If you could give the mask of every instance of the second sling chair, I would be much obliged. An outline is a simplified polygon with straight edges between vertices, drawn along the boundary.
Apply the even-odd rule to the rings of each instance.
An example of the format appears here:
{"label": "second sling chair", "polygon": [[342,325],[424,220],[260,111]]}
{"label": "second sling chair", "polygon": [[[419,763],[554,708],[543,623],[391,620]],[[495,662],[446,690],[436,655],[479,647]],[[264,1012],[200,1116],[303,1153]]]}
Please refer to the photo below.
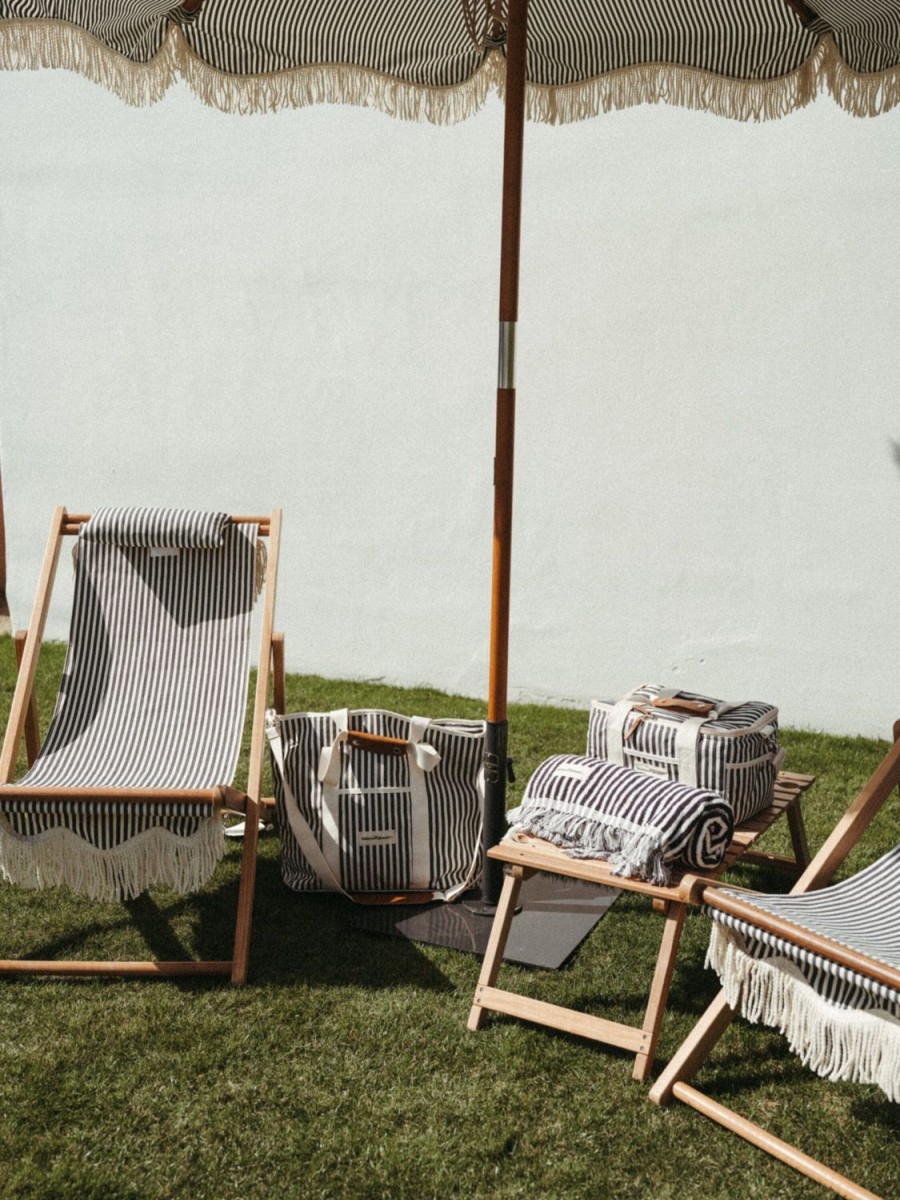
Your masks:
{"label": "second sling chair", "polygon": [[[276,708],[283,693],[283,654],[273,624],[281,512],[257,518],[161,509],[101,509],[91,517],[55,510],[27,638],[17,641],[19,672],[0,760],[0,875],[27,888],[62,884],[96,899],[132,899],[158,883],[188,893],[207,883],[224,851],[224,812],[242,812],[246,819],[232,958],[219,961],[91,961],[22,958],[0,961],[0,973],[140,976],[223,975],[239,986],[247,976],[263,771],[264,723],[270,677],[275,674]],[[36,671],[61,547],[74,538],[76,571],[70,637],[55,711],[43,745],[38,747],[34,697]],[[245,722],[253,608],[261,590],[264,594],[246,791],[232,788]],[[23,735],[30,769],[14,783]]]}
{"label": "second sling chair", "polygon": [[715,923],[708,958],[722,978],[723,987],[652,1088],[649,1099],[660,1104],[676,1098],[848,1200],[877,1200],[871,1192],[703,1093],[690,1082],[739,1011],[753,1021],[779,1028],[804,1063],[828,1079],[844,1079],[876,1085],[894,1102],[900,1101],[900,845],[848,880],[825,886],[895,788],[900,787],[900,724],[894,726],[894,744],[879,767],[788,895],[766,896],[711,885],[704,890],[704,902]]}

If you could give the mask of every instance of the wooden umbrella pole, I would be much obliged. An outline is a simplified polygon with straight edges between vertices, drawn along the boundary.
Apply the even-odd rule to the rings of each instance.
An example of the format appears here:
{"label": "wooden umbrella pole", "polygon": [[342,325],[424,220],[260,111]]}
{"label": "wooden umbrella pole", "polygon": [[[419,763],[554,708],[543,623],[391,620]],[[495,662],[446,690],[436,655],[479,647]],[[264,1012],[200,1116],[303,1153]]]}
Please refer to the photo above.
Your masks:
{"label": "wooden umbrella pole", "polygon": [[522,178],[526,78],[527,0],[509,0],[507,33],[500,284],[498,386],[497,390],[491,629],[487,741],[485,760],[485,796],[482,904],[489,909],[497,905],[502,885],[502,864],[487,858],[487,851],[501,839],[505,830],[507,766],[507,700],[515,407],[515,339],[518,310]]}

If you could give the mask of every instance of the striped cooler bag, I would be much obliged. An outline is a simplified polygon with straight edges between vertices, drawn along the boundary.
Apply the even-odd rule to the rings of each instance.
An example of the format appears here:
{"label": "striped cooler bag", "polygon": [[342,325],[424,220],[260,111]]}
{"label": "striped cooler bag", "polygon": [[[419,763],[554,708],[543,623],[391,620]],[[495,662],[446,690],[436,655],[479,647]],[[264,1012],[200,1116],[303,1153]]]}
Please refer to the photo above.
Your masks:
{"label": "striped cooler bag", "polygon": [[284,883],[295,891],[339,891],[363,902],[395,901],[400,893],[418,901],[455,898],[475,882],[481,854],[485,722],[481,721],[406,717],[386,710],[340,710],[328,713],[268,714],[267,731],[271,749],[281,846],[281,870]]}
{"label": "striped cooler bag", "polygon": [[617,702],[592,701],[586,753],[632,769],[717,793],[731,803],[735,825],[739,825],[769,805],[775,778],[785,756],[777,745],[778,709],[759,700],[731,703],[696,694],[650,684],[639,687]]}

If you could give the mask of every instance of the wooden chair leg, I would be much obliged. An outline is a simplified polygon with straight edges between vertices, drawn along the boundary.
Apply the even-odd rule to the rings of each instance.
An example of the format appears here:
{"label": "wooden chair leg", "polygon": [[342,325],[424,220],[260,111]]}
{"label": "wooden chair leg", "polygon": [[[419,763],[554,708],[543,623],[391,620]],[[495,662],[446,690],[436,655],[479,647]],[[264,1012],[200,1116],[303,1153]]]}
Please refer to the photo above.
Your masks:
{"label": "wooden chair leg", "polygon": [[248,798],[246,805],[244,835],[242,841],[241,872],[239,887],[231,978],[232,986],[242,986],[247,980],[257,858],[258,830],[261,807],[258,801]]}
{"label": "wooden chair leg", "polygon": [[[25,720],[24,733],[27,763],[29,767],[33,765],[40,751],[40,736],[38,714],[33,691],[28,703]],[[17,670],[22,667],[27,631],[20,630],[15,633],[14,642]]]}
{"label": "wooden chair leg", "polygon": [[636,1055],[632,1074],[635,1079],[641,1082],[646,1081],[652,1067],[659,1035],[666,1008],[669,990],[674,970],[683,927],[687,911],[687,904],[671,902],[666,905],[666,922],[651,986],[642,1029],[648,1038]]}
{"label": "wooden chair leg", "polygon": [[805,869],[809,864],[811,859],[799,797],[798,800],[788,808],[786,814],[794,856],[799,867]]}
{"label": "wooden chair leg", "polygon": [[881,1200],[874,1193],[835,1171],[727,1107],[716,1102],[697,1089],[685,1083],[677,1082],[673,1085],[675,1097],[754,1145],[847,1200]]}
{"label": "wooden chair leg", "polygon": [[284,648],[284,634],[276,631],[272,636],[272,664],[273,686],[273,705],[277,713],[281,715],[285,714],[285,671]]}
{"label": "wooden chair leg", "polygon": [[493,987],[498,975],[522,883],[528,872],[519,867],[507,868],[500,899],[494,919],[476,990],[475,997],[466,1026],[473,1031],[480,1028],[486,1011],[477,1001],[483,989]]}
{"label": "wooden chair leg", "polygon": [[648,1097],[655,1104],[666,1104],[671,1099],[675,1083],[689,1081],[706,1059],[714,1046],[734,1018],[736,1012],[726,1003],[724,991],[720,991],[699,1020],[651,1089]]}

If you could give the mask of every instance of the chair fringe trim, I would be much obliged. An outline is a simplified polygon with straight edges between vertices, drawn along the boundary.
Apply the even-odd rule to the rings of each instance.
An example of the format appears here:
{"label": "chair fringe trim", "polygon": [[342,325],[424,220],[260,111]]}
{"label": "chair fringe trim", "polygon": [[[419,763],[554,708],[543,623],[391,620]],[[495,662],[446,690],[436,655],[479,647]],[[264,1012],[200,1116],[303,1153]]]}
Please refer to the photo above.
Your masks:
{"label": "chair fringe trim", "polygon": [[196,892],[210,879],[224,853],[224,827],[220,814],[203,819],[195,833],[189,837],[180,837],[163,828],[147,829],[113,848],[106,849],[95,847],[66,828],[57,827],[29,837],[18,835],[5,820],[0,820],[0,874],[8,882],[32,889],[66,886],[72,891],[98,901],[133,899],[155,885],[164,885],[180,893]]}
{"label": "chair fringe trim", "polygon": [[783,957],[770,961],[756,959],[743,951],[738,933],[714,923],[706,961],[719,975],[727,1003],[751,1022],[778,1028],[788,1041],[791,1049],[807,1067],[828,1080],[875,1084],[893,1101],[900,1101],[900,1021],[882,1009],[841,1008],[826,1001],[812,988],[794,963]]}
{"label": "chair fringe trim", "polygon": [[[403,81],[376,71],[339,64],[326,64],[246,77],[223,73],[201,60],[191,51],[180,28],[173,22],[161,51],[147,64],[132,63],[84,30],[63,22],[20,19],[0,22],[0,69],[17,70],[51,68],[72,70],[100,84],[134,107],[157,103],[180,76],[204,103],[225,112],[247,114],[326,103],[370,107],[400,119],[451,125],[479,112],[491,91],[504,93],[505,63],[501,52],[490,51],[478,71],[461,85],[433,87]],[[868,75],[856,73],[843,61],[831,35],[822,40],[811,57],[794,72],[772,81],[733,80],[698,69],[662,63],[633,66],[585,81],[559,86],[529,84],[526,107],[530,120],[552,124],[569,123],[642,104],[660,103],[710,112],[739,121],[774,120],[802,108],[826,90],[845,111],[856,116],[880,115],[900,104],[900,68]]]}
{"label": "chair fringe trim", "polygon": [[528,812],[527,825],[516,826],[517,809],[506,815],[512,830],[518,829],[548,841],[564,850],[567,856],[576,859],[602,858],[607,860],[612,873],[619,876],[634,877],[665,887],[671,882],[671,871],[664,858],[665,838],[661,832],[642,830],[630,832],[613,826],[603,826],[603,815],[595,813],[589,818],[549,812],[542,813],[531,807]]}

